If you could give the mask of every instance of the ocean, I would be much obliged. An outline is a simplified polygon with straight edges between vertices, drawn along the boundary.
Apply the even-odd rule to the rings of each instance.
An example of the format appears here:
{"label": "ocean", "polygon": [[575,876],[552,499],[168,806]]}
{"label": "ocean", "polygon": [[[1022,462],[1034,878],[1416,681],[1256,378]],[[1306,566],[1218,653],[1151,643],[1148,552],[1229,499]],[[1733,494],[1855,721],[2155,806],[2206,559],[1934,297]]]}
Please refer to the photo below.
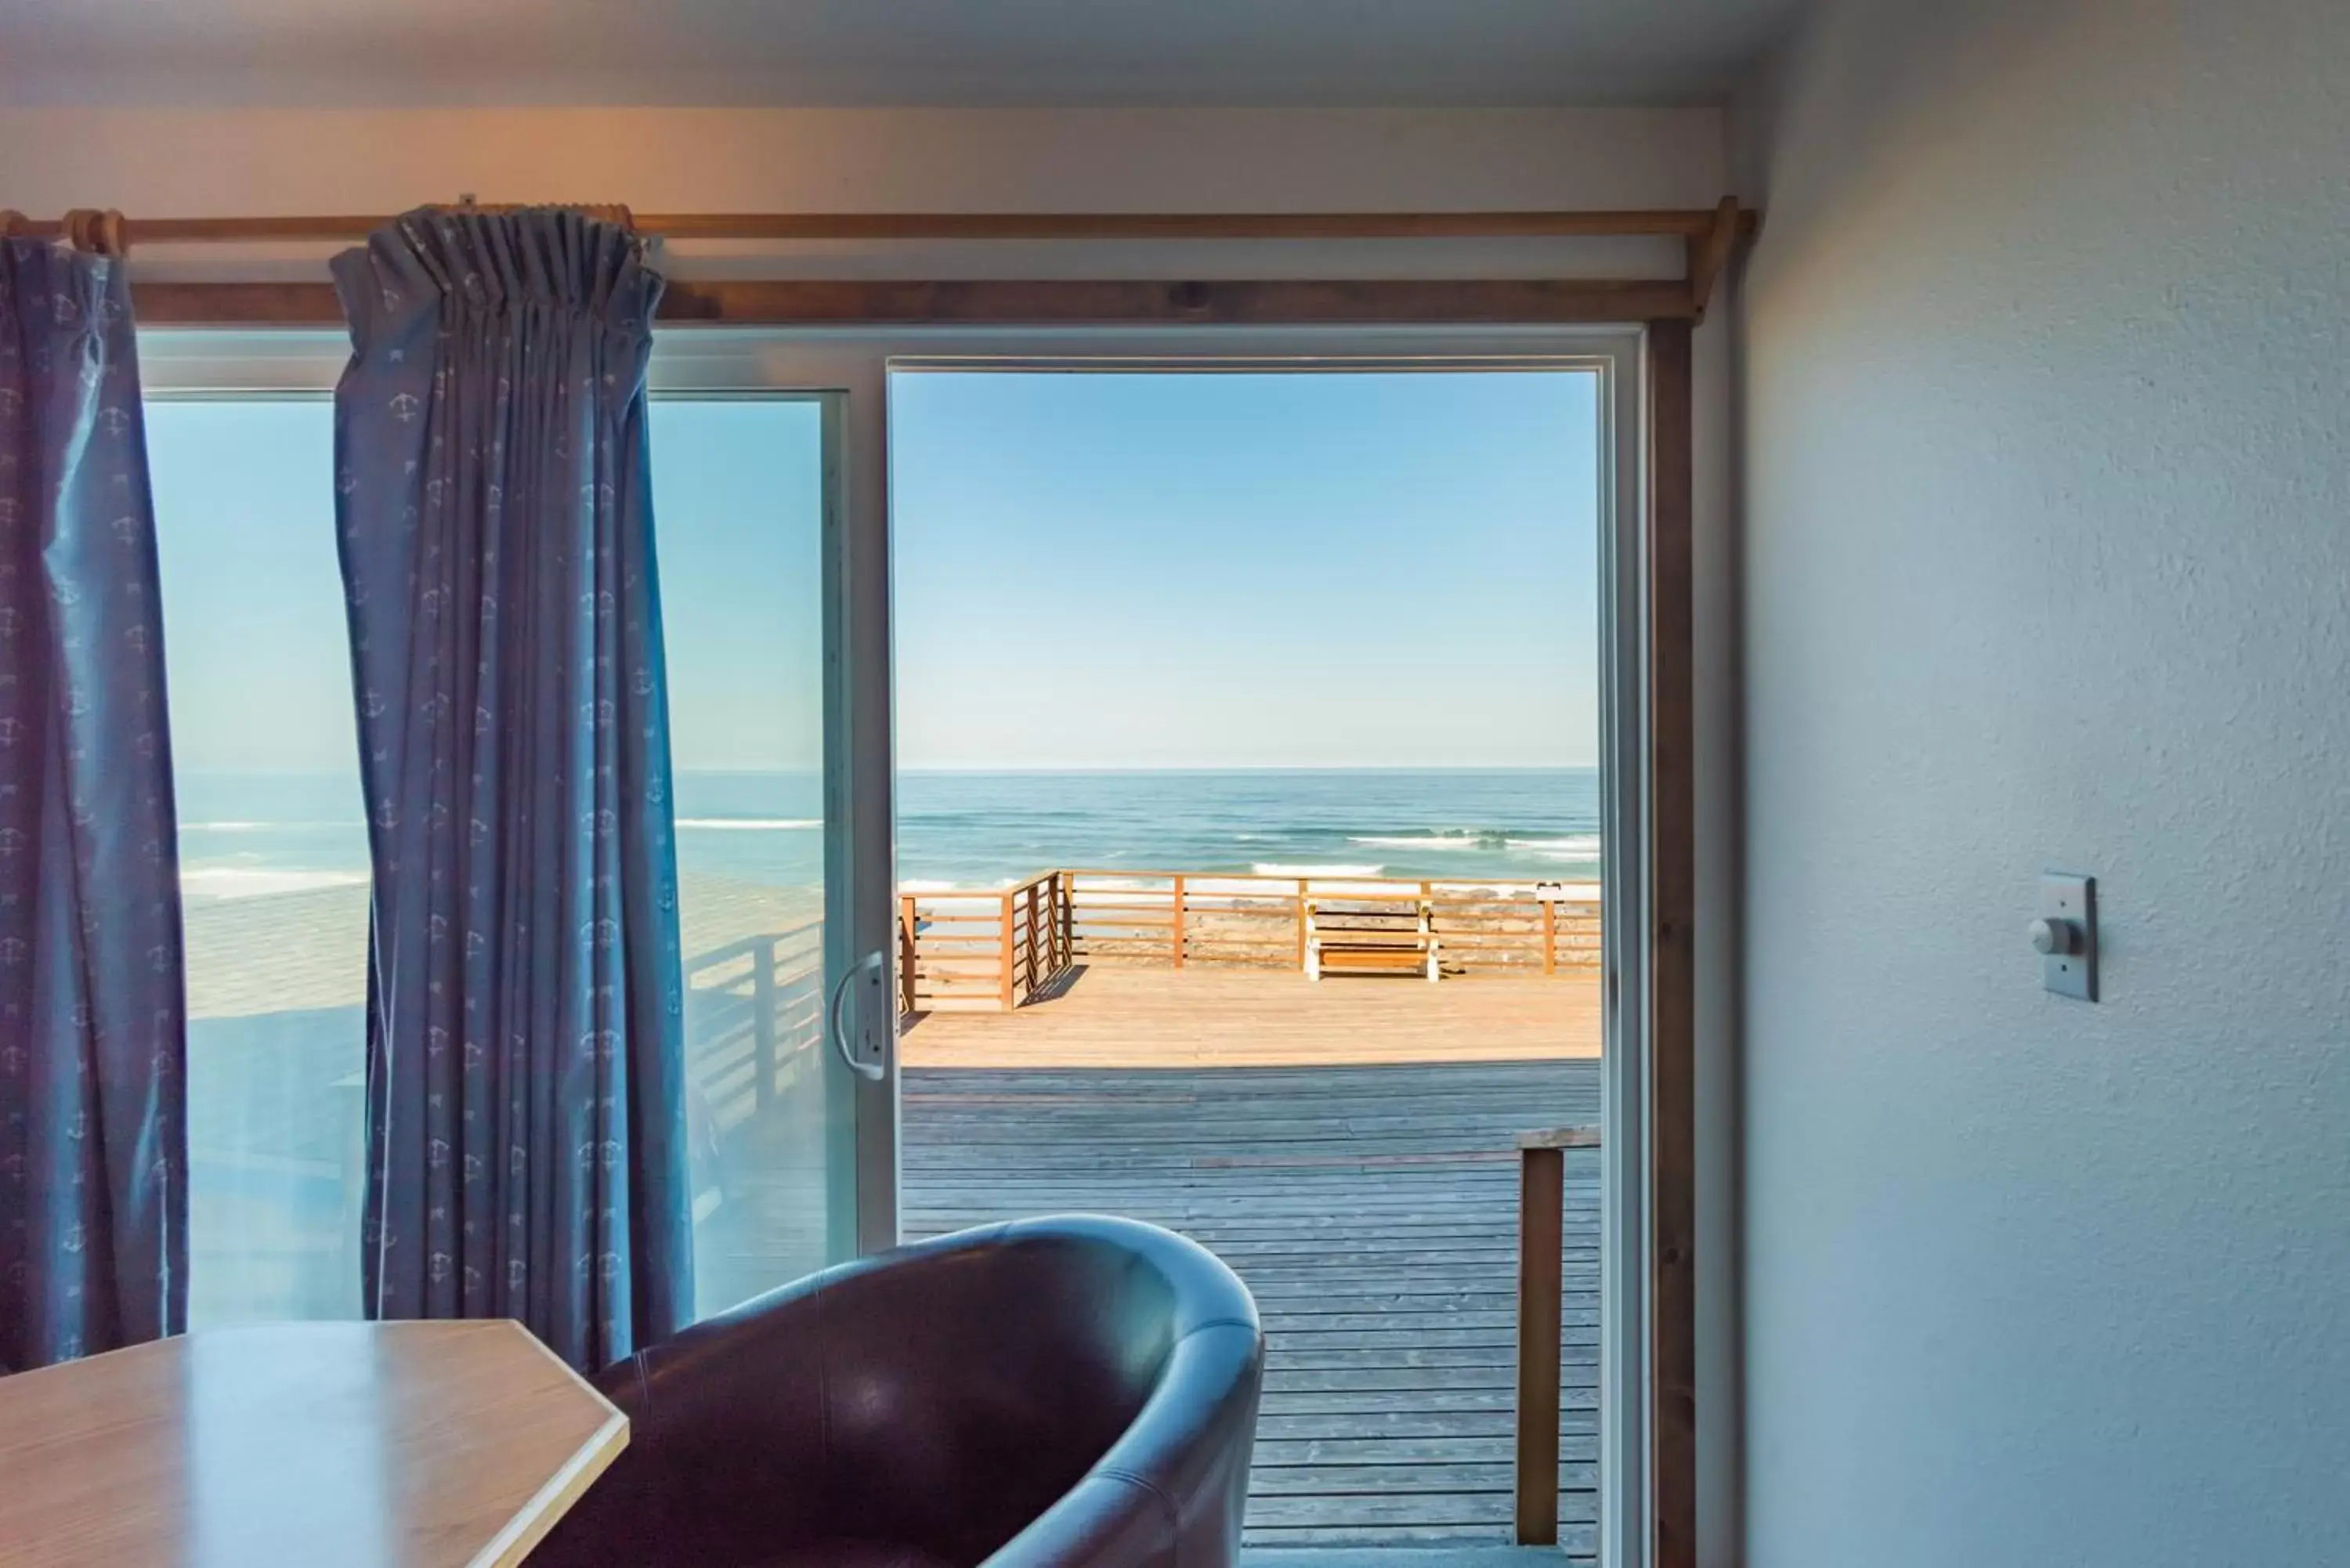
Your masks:
{"label": "ocean", "polygon": [[908,773],[900,780],[898,842],[899,879],[913,891],[939,885],[993,887],[1048,867],[1229,872],[1282,876],[1583,879],[1598,876],[1597,773],[1587,771],[1265,770],[1229,772]]}
{"label": "ocean", "polygon": [[[1583,880],[1599,877],[1598,783],[1596,770],[1393,770],[1381,769],[1039,773],[905,772],[899,782],[898,874],[907,890],[1002,887],[1049,867],[1169,870],[1341,877]],[[178,782],[183,888],[192,902],[365,882],[368,850],[356,775],[189,774]],[[681,871],[802,888],[820,882],[823,841],[819,782],[809,774],[681,772],[675,780]]]}

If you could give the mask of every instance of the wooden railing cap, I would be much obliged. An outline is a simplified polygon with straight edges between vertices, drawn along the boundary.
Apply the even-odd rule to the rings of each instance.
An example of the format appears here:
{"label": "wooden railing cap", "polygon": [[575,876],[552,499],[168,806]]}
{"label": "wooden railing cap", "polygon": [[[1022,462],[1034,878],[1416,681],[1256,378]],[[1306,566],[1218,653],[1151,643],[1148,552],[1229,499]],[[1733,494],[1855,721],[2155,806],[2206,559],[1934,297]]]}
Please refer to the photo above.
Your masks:
{"label": "wooden railing cap", "polygon": [[1517,1146],[1521,1150],[1597,1147],[1601,1146],[1601,1127],[1595,1124],[1584,1124],[1522,1133],[1518,1136]]}

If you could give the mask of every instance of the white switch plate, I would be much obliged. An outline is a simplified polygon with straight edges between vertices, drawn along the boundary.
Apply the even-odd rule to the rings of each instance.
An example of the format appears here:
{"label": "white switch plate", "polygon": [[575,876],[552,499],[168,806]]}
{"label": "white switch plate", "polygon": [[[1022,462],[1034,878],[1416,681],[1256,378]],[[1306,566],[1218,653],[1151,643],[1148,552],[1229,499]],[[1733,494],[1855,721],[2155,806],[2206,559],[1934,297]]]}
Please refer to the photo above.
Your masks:
{"label": "white switch plate", "polygon": [[2042,877],[2039,915],[2045,919],[2069,921],[2081,934],[2081,951],[2070,954],[2049,953],[2043,957],[2043,985],[2048,992],[2093,1002],[2097,1001],[2097,964],[2098,944],[2095,877],[2051,873]]}

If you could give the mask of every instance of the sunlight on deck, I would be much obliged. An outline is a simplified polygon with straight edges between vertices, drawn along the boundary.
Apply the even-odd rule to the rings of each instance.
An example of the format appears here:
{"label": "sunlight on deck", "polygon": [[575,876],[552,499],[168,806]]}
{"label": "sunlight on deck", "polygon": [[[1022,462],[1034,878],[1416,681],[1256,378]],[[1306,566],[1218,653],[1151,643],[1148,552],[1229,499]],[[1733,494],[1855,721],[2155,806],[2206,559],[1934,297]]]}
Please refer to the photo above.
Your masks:
{"label": "sunlight on deck", "polygon": [[1596,976],[1482,977],[1430,982],[1409,977],[1347,977],[1311,981],[1294,971],[1120,968],[1094,963],[1042,998],[1010,1012],[925,1013],[905,1021],[900,1058],[907,1067],[1097,1068],[1265,1067],[1595,1059],[1600,1054],[1600,992]]}

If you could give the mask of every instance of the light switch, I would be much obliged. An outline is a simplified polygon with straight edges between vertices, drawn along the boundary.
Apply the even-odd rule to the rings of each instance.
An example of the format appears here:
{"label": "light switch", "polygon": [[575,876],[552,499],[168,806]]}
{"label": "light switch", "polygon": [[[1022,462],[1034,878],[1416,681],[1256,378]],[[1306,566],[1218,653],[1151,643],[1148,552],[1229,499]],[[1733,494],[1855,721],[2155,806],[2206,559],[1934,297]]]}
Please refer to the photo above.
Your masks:
{"label": "light switch", "polygon": [[2027,929],[2033,950],[2042,955],[2044,990],[2093,1002],[2097,1000],[2097,940],[2095,877],[2053,873],[2043,876],[2040,891],[2040,912]]}

